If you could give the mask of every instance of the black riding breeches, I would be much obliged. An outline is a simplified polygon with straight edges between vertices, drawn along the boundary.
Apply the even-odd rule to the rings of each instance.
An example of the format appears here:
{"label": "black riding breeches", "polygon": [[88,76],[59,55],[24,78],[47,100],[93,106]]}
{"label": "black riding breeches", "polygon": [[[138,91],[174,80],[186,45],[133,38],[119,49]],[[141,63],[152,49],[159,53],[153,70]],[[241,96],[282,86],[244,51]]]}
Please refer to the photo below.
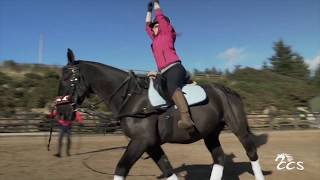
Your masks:
{"label": "black riding breeches", "polygon": [[176,90],[178,88],[182,89],[182,88],[186,83],[187,79],[186,77],[187,73],[185,69],[181,63],[179,63],[166,70],[162,75],[162,76],[165,80],[166,81],[168,97],[171,99],[172,96]]}

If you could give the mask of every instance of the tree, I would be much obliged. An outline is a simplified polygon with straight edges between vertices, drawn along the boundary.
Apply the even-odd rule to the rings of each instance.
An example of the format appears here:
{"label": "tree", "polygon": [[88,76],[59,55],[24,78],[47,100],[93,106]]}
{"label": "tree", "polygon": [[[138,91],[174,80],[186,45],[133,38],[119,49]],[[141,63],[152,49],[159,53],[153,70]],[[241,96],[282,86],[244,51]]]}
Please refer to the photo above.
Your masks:
{"label": "tree", "polygon": [[201,71],[195,68],[194,70],[193,68],[193,73],[194,75],[198,75],[202,73]]}
{"label": "tree", "polygon": [[2,63],[4,67],[8,68],[12,68],[17,66],[17,62],[16,64],[15,61],[11,60],[4,60],[6,61],[2,61],[4,62]]}
{"label": "tree", "polygon": [[210,68],[207,68],[203,71],[197,69],[193,69],[193,73],[194,75],[209,74],[217,75],[221,75],[223,74],[222,71],[214,67]]}
{"label": "tree", "polygon": [[284,44],[283,40],[279,40],[279,41],[274,43],[274,47],[273,48],[275,52],[275,54],[270,58],[269,58],[271,65],[270,69],[274,72],[284,75],[299,79],[308,79],[310,74],[310,72],[308,68],[308,65],[304,62],[304,58],[300,55],[297,53],[292,51],[291,47]]}
{"label": "tree", "polygon": [[237,71],[241,70],[241,65],[235,65],[234,68],[234,73],[239,72]]}
{"label": "tree", "polygon": [[262,66],[262,70],[270,70],[270,68],[267,63],[268,62],[264,61]]}
{"label": "tree", "polygon": [[320,86],[320,64],[318,64],[317,69],[316,68],[315,74],[313,78],[314,81],[316,85]]}
{"label": "tree", "polygon": [[228,68],[226,68],[224,72],[225,77],[226,76],[230,76],[232,74]]}

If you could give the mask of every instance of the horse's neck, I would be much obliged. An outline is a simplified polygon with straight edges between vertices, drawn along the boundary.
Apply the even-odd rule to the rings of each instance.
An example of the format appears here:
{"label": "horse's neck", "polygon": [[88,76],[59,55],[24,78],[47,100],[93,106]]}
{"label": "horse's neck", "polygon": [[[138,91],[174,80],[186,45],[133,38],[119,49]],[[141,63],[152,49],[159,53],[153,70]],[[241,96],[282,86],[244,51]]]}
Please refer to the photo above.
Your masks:
{"label": "horse's neck", "polygon": [[109,106],[109,107],[113,113],[117,112],[120,105],[122,101],[121,93],[119,92],[110,100],[110,99],[113,93],[114,94],[117,89],[125,79],[127,75],[124,71],[119,71],[107,66],[96,67],[96,65],[90,66],[92,67],[87,68],[86,79],[88,80],[91,87],[95,94],[99,96],[101,100],[104,100],[104,103]]}

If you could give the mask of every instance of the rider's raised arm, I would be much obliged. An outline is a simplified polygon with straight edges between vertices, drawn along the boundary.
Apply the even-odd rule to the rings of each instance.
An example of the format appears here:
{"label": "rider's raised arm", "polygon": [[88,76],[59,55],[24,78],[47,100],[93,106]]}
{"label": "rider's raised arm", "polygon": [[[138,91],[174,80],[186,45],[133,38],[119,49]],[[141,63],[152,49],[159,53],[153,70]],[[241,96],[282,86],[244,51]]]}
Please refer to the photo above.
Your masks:
{"label": "rider's raised arm", "polygon": [[157,22],[158,20],[159,26],[162,32],[171,32],[173,28],[170,23],[168,19],[167,18],[163,13],[162,9],[160,7],[159,1],[157,0],[155,0],[154,5],[154,6],[156,17]]}
{"label": "rider's raised arm", "polygon": [[152,29],[150,26],[152,19],[152,12],[153,4],[154,3],[150,2],[148,4],[148,11],[146,17],[146,31],[150,38],[152,39],[154,38],[153,34]]}

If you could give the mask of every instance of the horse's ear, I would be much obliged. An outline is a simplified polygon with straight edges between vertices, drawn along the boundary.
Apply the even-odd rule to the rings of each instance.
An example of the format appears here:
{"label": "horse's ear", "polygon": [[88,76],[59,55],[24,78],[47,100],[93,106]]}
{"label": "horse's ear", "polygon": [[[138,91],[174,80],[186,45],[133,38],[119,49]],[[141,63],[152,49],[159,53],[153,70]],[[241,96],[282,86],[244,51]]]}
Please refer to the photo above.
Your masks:
{"label": "horse's ear", "polygon": [[68,65],[74,65],[75,59],[75,58],[74,54],[72,50],[68,48],[67,56],[68,58]]}

